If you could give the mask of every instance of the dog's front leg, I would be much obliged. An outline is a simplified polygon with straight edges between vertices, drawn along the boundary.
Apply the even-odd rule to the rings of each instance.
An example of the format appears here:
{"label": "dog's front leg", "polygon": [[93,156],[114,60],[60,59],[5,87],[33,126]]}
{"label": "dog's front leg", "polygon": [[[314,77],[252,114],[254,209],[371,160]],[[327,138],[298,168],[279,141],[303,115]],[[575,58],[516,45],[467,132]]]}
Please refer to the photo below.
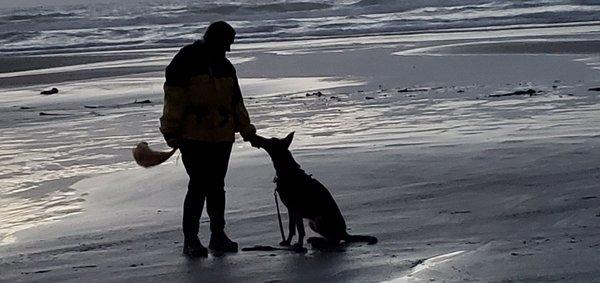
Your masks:
{"label": "dog's front leg", "polygon": [[304,223],[302,217],[300,216],[295,216],[297,217],[295,221],[298,232],[298,241],[297,243],[293,245],[293,249],[297,251],[298,252],[307,252],[307,249],[303,247],[303,243],[305,235]]}
{"label": "dog's front leg", "polygon": [[292,211],[288,209],[288,220],[289,224],[288,228],[289,230],[287,239],[282,241],[280,244],[282,246],[290,246],[292,240],[295,234],[296,224],[296,219],[295,215]]}
{"label": "dog's front leg", "polygon": [[298,217],[296,221],[297,228],[298,232],[298,243],[301,248],[303,246],[303,242],[305,235],[304,223],[302,218],[300,217]]}

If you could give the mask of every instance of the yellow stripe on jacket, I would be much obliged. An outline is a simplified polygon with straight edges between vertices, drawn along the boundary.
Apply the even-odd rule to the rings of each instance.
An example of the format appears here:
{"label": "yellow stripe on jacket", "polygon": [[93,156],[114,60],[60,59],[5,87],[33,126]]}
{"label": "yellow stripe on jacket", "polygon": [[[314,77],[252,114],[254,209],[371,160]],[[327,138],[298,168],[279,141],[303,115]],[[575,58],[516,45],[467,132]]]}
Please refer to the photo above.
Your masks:
{"label": "yellow stripe on jacket", "polygon": [[187,86],[164,86],[164,104],[163,115],[160,120],[161,124],[160,131],[166,136],[172,136],[180,138],[204,141],[235,141],[235,132],[239,132],[244,137],[254,134],[256,130],[250,122],[249,116],[244,105],[237,79],[233,77],[216,77],[203,74],[191,77]]}

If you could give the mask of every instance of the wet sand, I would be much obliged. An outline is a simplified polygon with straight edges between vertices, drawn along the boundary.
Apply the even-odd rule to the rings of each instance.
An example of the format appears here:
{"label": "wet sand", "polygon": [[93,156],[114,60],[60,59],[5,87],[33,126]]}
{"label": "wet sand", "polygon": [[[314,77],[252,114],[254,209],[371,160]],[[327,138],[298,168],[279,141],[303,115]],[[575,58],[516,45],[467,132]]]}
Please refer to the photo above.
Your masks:
{"label": "wet sand", "polygon": [[[158,148],[164,146],[157,129],[161,108],[160,71],[117,78],[113,86],[104,79],[87,79],[63,84],[65,92],[42,98],[31,92],[35,85],[4,92],[12,99],[2,102],[3,132],[0,143],[3,163],[1,220],[0,280],[157,281],[250,282],[319,280],[343,282],[470,281],[594,281],[598,274],[600,196],[596,188],[600,176],[599,93],[587,89],[600,86],[593,53],[552,52],[537,45],[522,52],[503,52],[502,43],[478,45],[449,54],[446,49],[397,53],[416,48],[472,42],[456,38],[443,42],[390,42],[351,46],[340,44],[339,48],[276,48],[269,50],[241,46],[234,56],[253,59],[236,63],[249,113],[262,136],[282,136],[293,130],[297,132],[291,150],[304,169],[327,186],[337,201],[352,233],[376,235],[381,241],[376,246],[353,245],[335,253],[311,250],[305,255],[282,252],[247,252],[189,262],[181,254],[180,211],[187,181],[181,162],[174,160],[149,170],[136,167],[130,156],[130,146],[143,139]],[[266,154],[239,141],[235,144],[227,180],[228,203],[227,208],[228,233],[244,247],[260,244],[277,245],[279,238],[272,192],[273,169]],[[492,95],[527,89],[535,90],[533,94],[498,97]],[[571,40],[569,46],[596,40],[597,33],[588,33],[588,41]],[[202,240],[208,241],[207,218],[202,219]],[[129,104],[136,99],[149,99],[153,102],[145,105]],[[40,111],[71,115],[39,116]],[[90,104],[107,106],[93,109],[82,107]],[[320,90],[323,96],[306,95]]]}

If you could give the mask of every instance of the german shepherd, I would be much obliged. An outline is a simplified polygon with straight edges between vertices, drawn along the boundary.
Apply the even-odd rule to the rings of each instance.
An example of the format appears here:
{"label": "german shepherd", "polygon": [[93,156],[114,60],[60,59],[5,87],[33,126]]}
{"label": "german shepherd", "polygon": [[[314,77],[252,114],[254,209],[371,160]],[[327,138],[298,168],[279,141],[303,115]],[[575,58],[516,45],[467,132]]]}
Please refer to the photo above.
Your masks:
{"label": "german shepherd", "polygon": [[289,247],[297,228],[298,234],[298,242],[292,246],[293,250],[304,251],[303,242],[305,235],[303,219],[308,219],[310,228],[324,238],[314,237],[307,240],[314,248],[321,249],[336,247],[343,241],[347,243],[352,242],[365,242],[369,244],[374,244],[378,241],[376,237],[360,235],[349,235],[346,230],[346,223],[334,199],[324,185],[306,173],[294,159],[289,149],[295,132],[293,132],[283,139],[272,138],[268,139],[257,135],[251,141],[254,146],[265,149],[272,160],[276,173],[275,181],[277,193],[288,210],[289,220],[289,233],[287,239],[283,240],[280,245]]}

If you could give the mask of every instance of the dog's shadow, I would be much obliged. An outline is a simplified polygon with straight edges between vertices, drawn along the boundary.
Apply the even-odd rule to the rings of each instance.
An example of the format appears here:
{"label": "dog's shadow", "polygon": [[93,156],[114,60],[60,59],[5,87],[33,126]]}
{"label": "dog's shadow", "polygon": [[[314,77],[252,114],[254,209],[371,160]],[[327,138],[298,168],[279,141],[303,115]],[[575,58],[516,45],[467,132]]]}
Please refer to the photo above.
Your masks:
{"label": "dog's shadow", "polygon": [[274,251],[288,251],[293,253],[304,254],[309,251],[313,251],[323,253],[341,253],[346,252],[348,247],[356,245],[358,243],[348,242],[341,242],[335,244],[322,237],[309,237],[306,242],[310,245],[310,249],[307,249],[304,247],[276,246],[262,245],[254,245],[256,246],[242,248],[241,250],[245,252],[256,251],[265,251],[269,252]]}
{"label": "dog's shadow", "polygon": [[311,246],[312,250],[313,250],[321,252],[344,252],[346,251],[346,247],[350,244],[345,242],[334,244],[333,244],[329,241],[326,239],[322,237],[311,237],[307,239],[307,244],[308,242]]}

